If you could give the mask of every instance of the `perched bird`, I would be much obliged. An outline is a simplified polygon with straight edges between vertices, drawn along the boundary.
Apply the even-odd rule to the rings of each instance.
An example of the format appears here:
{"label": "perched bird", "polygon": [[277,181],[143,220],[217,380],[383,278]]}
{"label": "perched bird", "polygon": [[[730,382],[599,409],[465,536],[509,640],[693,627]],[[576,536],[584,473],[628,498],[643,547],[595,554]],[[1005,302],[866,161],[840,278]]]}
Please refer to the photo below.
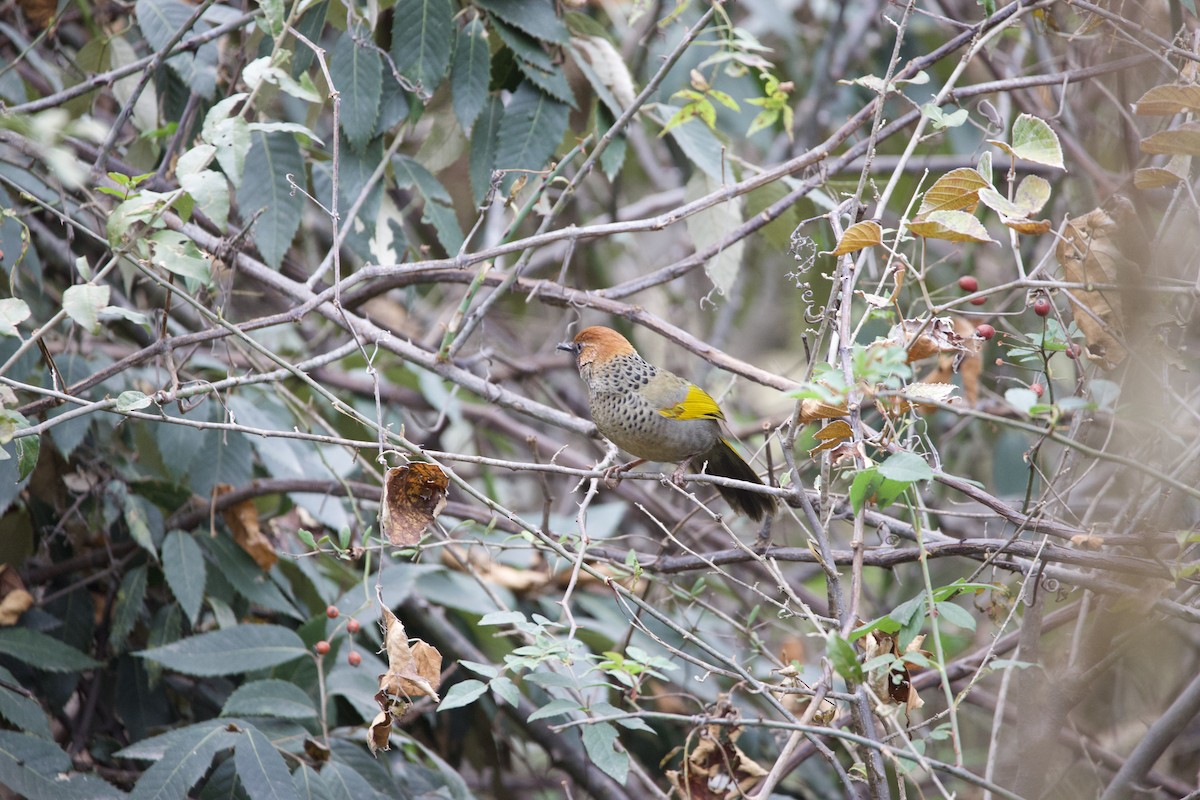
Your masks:
{"label": "perched bird", "polygon": [[[594,326],[582,330],[572,341],[559,344],[558,349],[575,353],[577,367],[588,389],[589,405],[593,420],[602,435],[638,459],[613,469],[613,475],[648,461],[680,462],[672,477],[678,483],[689,464],[710,474],[760,484],[761,480],[722,435],[720,423],[724,416],[715,400],[701,388],[644,360],[626,338],[608,327]],[[719,492],[733,508],[758,521],[775,510],[774,498],[747,489],[717,486]]]}

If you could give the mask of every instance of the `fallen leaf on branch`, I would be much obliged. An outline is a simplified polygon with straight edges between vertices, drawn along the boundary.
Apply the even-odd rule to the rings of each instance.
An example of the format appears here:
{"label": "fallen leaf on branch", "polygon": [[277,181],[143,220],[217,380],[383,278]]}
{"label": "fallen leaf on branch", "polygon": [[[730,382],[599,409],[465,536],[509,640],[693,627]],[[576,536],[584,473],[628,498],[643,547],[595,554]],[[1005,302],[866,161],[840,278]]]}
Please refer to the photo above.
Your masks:
{"label": "fallen leaf on branch", "polygon": [[389,469],[385,475],[380,513],[380,530],[393,546],[411,546],[417,544],[429,523],[433,521],[445,506],[448,488],[448,476],[436,465],[424,462],[415,462],[410,464]]}

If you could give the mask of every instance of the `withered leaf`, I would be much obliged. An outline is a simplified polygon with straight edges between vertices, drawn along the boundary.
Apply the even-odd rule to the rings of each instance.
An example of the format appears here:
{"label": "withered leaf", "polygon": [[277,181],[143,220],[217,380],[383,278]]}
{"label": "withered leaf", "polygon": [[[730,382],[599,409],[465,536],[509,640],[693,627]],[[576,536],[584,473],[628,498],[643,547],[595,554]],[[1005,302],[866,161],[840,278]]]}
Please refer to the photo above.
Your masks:
{"label": "withered leaf", "polygon": [[846,416],[848,411],[845,405],[833,405],[814,399],[810,398],[802,400],[800,406],[799,423],[806,424],[823,419],[834,419]]}
{"label": "withered leaf", "polygon": [[[224,509],[222,516],[232,533],[235,542],[247,552],[264,572],[268,572],[279,559],[272,543],[263,533],[259,524],[258,511],[253,501],[245,500]],[[218,484],[213,490],[215,497],[233,492],[233,487],[228,484]]]}
{"label": "withered leaf", "polygon": [[[437,689],[440,685],[442,656],[438,650],[419,639],[410,643],[403,625],[385,604],[382,611],[384,622],[384,642],[388,663],[388,671],[380,677],[379,687],[382,694],[394,704],[413,697],[428,696],[436,702],[440,700]],[[394,706],[384,711],[394,711]]]}
{"label": "withered leaf", "polygon": [[[1085,215],[1069,220],[1056,249],[1056,256],[1068,280],[1079,283],[1117,283],[1131,274],[1132,264],[1122,251],[1120,243],[1125,233],[1117,221],[1102,209],[1097,208]],[[1118,292],[1110,290],[1071,290],[1070,298],[1075,310],[1075,322],[1086,338],[1089,356],[1102,366],[1111,370],[1127,357],[1127,350],[1119,340],[1124,328],[1122,300]]]}
{"label": "withered leaf", "polygon": [[414,462],[410,464],[389,469],[385,475],[380,515],[380,528],[393,546],[412,546],[419,542],[425,529],[445,506],[448,487],[448,476],[436,465],[424,462]]}
{"label": "withered leaf", "polygon": [[741,732],[739,727],[709,725],[700,734],[700,743],[689,752],[681,770],[669,770],[666,774],[674,789],[683,797],[693,800],[731,800],[742,797],[769,772],[745,754],[735,743]]}
{"label": "withered leaf", "polygon": [[814,437],[822,443],[810,451],[810,457],[819,452],[835,448],[839,443],[852,439],[853,431],[848,422],[839,419],[830,423],[814,434]]}
{"label": "withered leaf", "polygon": [[34,604],[34,598],[26,589],[22,580],[16,570],[7,565],[0,565],[0,623],[0,627],[14,626],[23,614]]}
{"label": "withered leaf", "polygon": [[393,722],[393,715],[387,711],[382,711],[372,720],[367,733],[367,743],[371,753],[374,757],[379,750],[390,750],[390,734]]}

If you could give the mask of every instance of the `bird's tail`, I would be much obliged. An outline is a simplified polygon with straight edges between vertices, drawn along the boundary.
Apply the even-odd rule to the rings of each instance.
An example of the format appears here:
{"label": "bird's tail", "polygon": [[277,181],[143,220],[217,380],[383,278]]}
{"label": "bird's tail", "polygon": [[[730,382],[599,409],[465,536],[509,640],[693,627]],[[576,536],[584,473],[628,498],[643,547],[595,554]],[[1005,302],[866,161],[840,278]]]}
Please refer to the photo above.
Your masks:
{"label": "bird's tail", "polygon": [[[762,484],[761,480],[747,462],[735,451],[730,443],[722,438],[702,459],[707,462],[707,472],[713,475],[755,483]],[[775,499],[769,495],[745,489],[722,486],[717,486],[718,491],[735,510],[745,514],[753,520],[760,521],[775,511]]]}

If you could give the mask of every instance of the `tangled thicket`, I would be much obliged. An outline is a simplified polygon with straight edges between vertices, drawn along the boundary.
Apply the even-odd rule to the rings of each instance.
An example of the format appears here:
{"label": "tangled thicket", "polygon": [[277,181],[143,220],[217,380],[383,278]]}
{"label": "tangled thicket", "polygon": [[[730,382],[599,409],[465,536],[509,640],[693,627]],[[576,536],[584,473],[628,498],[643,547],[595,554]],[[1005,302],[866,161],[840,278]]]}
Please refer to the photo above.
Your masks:
{"label": "tangled thicket", "polygon": [[[1200,225],[1194,171],[1200,30],[1191,3],[1011,2],[705,3],[459,0],[78,3],[0,0],[0,259],[10,280],[0,306],[0,548],[0,787],[22,797],[597,797],[1180,797],[1196,791],[1200,705],[1198,392],[1194,352]],[[780,513],[759,528],[731,513],[704,473],[677,486],[653,463],[608,486],[602,471],[620,457],[596,437],[571,360],[554,347],[589,323],[619,327],[649,359],[702,384],[724,407],[731,435],[780,501]]]}

